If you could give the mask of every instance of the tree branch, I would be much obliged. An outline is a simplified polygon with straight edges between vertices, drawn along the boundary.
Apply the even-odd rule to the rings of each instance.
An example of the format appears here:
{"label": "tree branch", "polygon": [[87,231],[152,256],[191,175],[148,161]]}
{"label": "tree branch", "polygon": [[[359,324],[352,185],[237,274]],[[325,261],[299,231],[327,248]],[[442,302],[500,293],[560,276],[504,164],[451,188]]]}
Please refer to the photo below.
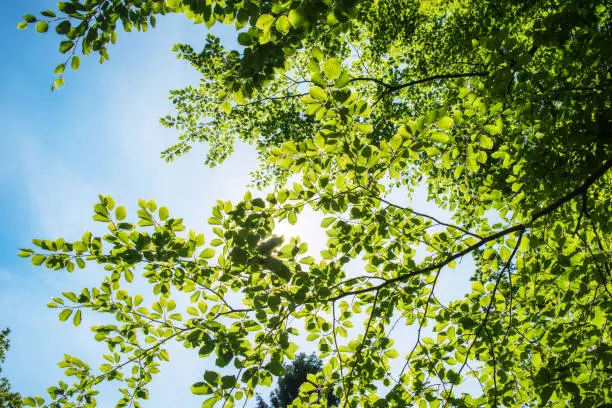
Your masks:
{"label": "tree branch", "polygon": [[432,216],[422,213],[415,211],[408,207],[403,207],[388,201],[373,194],[366,189],[371,196],[376,199],[392,207],[396,208],[400,210],[409,212],[414,215],[426,218],[440,225],[459,230],[460,231],[467,235],[469,235],[482,240],[483,237],[477,234],[471,232],[461,227],[443,222]]}
{"label": "tree branch", "polygon": [[564,204],[580,195],[584,195],[592,184],[593,184],[609,170],[612,168],[612,158],[610,158],[598,169],[587,178],[583,183],[583,184],[565,196],[559,199],[554,203],[536,213],[532,216],[532,222],[543,216],[551,213]]}
{"label": "tree branch", "polygon": [[407,273],[401,274],[394,278],[388,279],[378,285],[354,290],[341,293],[337,295],[320,301],[328,302],[332,302],[348,296],[355,295],[379,290],[389,285],[410,279],[412,277],[429,272],[445,266],[457,259],[477,249],[483,245],[514,232],[524,231],[529,228],[532,223],[541,218],[553,212],[560,207],[574,198],[578,196],[586,193],[590,186],[596,182],[601,177],[612,167],[612,159],[608,159],[600,168],[593,173],[578,187],[556,201],[547,207],[535,213],[528,222],[510,227],[484,238],[472,245],[439,262]]}
{"label": "tree branch", "polygon": [[392,85],[385,82],[376,78],[364,77],[356,77],[351,79],[350,82],[363,81],[367,81],[374,82],[386,88],[385,92],[382,94],[385,94],[399,90],[408,87],[432,81],[443,79],[448,79],[469,77],[478,76],[487,76],[491,73],[488,71],[480,71],[478,72],[457,73],[449,74],[440,74],[407,82],[407,83],[396,85]]}
{"label": "tree branch", "polygon": [[291,98],[301,97],[306,95],[309,93],[301,93],[297,94],[289,94],[278,96],[265,97],[260,99],[242,104],[238,104],[232,107],[235,108],[240,108],[268,101],[275,100],[285,100]]}

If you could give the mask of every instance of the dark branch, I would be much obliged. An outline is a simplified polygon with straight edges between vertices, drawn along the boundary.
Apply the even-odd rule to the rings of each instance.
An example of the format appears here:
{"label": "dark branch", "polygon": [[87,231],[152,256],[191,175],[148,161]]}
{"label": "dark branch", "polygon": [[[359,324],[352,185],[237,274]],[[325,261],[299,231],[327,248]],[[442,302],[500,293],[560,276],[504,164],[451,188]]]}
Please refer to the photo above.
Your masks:
{"label": "dark branch", "polygon": [[609,170],[612,166],[612,158],[606,161],[603,165],[586,179],[583,184],[568,194],[549,206],[535,213],[532,217],[532,222],[552,212],[569,201],[581,195],[584,195],[592,184],[593,184]]}
{"label": "dark branch", "polygon": [[399,90],[408,87],[432,81],[444,79],[449,79],[469,77],[480,76],[487,76],[491,73],[488,71],[483,71],[479,72],[458,73],[448,74],[440,74],[407,82],[403,84],[393,85],[384,82],[376,78],[364,77],[356,77],[351,79],[351,82],[362,81],[368,81],[376,83],[386,88],[385,94]]}
{"label": "dark branch", "polygon": [[301,97],[307,95],[307,93],[300,93],[298,94],[288,94],[280,96],[275,96],[262,98],[254,101],[243,104],[238,104],[233,107],[234,108],[238,108],[245,107],[251,105],[257,104],[268,101],[275,100],[284,100],[292,98]]}
{"label": "dark branch", "polygon": [[535,213],[528,222],[510,227],[491,235],[437,263],[407,273],[401,274],[394,278],[388,279],[378,285],[341,293],[333,297],[321,300],[327,302],[332,302],[348,296],[361,294],[373,291],[378,291],[386,286],[399,282],[405,281],[411,278],[443,267],[455,260],[477,249],[485,244],[514,232],[524,231],[529,228],[532,223],[541,218],[553,212],[560,207],[574,198],[586,193],[590,186],[596,182],[601,177],[612,167],[612,159],[609,159],[597,170],[586,179],[580,186],[547,207]]}

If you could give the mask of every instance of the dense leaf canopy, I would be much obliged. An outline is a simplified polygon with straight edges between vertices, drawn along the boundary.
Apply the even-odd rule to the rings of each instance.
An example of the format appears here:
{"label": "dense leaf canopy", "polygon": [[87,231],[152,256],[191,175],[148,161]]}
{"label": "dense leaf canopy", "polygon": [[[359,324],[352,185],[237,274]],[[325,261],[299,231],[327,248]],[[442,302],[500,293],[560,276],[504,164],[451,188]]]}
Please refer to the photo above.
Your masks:
{"label": "dense leaf canopy", "polygon": [[[32,25],[42,33],[52,27],[63,37],[59,48],[68,59],[56,69],[56,87],[62,85],[65,66],[79,67],[79,54],[98,53],[103,61],[119,30],[146,30],[160,14],[183,13],[194,22],[235,24],[240,50],[227,50],[212,36],[201,51],[184,44],[175,46],[178,54],[202,74],[200,83],[170,93],[176,111],[161,122],[180,131],[179,141],[162,154],[170,161],[200,142],[208,144],[207,164],[215,165],[231,154],[235,138],[256,145],[261,161],[253,175],[256,186],[272,186],[270,193],[247,192],[240,203],[218,201],[209,220],[214,236],[209,240],[195,232],[184,233],[183,221],[152,201],[141,200],[135,218],[106,195],[94,206],[94,220],[107,224],[109,232],[98,238],[87,232],[80,241],[34,240],[37,249],[20,252],[36,265],[71,271],[88,263],[101,263],[109,273],[100,285],[54,299],[50,306],[58,308],[60,320],[80,323],[82,313],[106,313],[116,322],[94,327],[95,339],[108,345],[107,363],[95,368],[70,355],[60,364],[74,380],[49,389],[51,406],[91,406],[101,381],[122,380],[122,407],[149,397],[148,383],[168,357],[167,342],[177,342],[219,367],[192,385],[192,392],[203,395],[203,406],[233,406],[255,397],[256,386],[271,385],[303,340],[313,342],[325,364],[321,373],[303,385],[294,406],[317,406],[321,389],[332,388],[344,407],[602,406],[612,402],[611,276],[612,214],[612,4],[608,1],[534,1],[286,0],[71,0],[37,16],[26,14],[20,28]],[[275,238],[274,227],[284,219],[293,225],[306,207],[320,213],[328,240],[323,251],[313,254],[299,238]],[[471,292],[445,304],[435,295],[438,282],[455,279],[457,273],[470,274]],[[454,214],[452,220],[442,220],[402,204],[423,186],[434,203]],[[121,287],[142,274],[153,290],[144,297]],[[463,258],[473,258],[474,270],[452,270]],[[397,334],[400,326],[416,335],[411,345]],[[187,296],[191,305],[180,311],[175,300]],[[31,406],[44,404],[41,397],[25,400]]]}

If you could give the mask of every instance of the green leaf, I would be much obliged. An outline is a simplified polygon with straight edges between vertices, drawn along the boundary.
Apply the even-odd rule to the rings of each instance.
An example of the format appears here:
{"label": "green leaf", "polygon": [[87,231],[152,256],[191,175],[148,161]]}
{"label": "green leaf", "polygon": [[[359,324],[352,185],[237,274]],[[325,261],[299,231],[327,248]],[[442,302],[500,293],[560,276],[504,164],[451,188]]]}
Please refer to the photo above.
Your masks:
{"label": "green leaf", "polygon": [[258,40],[259,40],[259,44],[263,45],[268,43],[270,42],[272,38],[272,34],[270,29],[267,29],[260,33]]}
{"label": "green leaf", "polygon": [[491,138],[485,135],[481,135],[479,139],[479,143],[482,148],[487,149],[492,149],[493,147],[493,142]]}
{"label": "green leaf", "polygon": [[393,359],[399,357],[399,355],[400,355],[398,351],[394,349],[389,349],[384,352],[384,355],[388,357]]}
{"label": "green leaf", "polygon": [[170,214],[168,208],[164,206],[160,207],[158,212],[159,218],[162,221],[164,221],[168,219]]}
{"label": "green leaf", "polygon": [[[81,322],[81,310],[77,310],[74,315],[73,318],[73,322],[74,326],[79,326]],[[60,320],[62,320],[61,316],[60,315]]]}
{"label": "green leaf", "polygon": [[334,85],[337,88],[343,88],[350,83],[351,78],[348,72],[348,70],[343,70],[340,76]]}
{"label": "green leaf", "polygon": [[207,248],[201,252],[199,256],[200,258],[207,259],[213,258],[216,252],[213,248]]}
{"label": "green leaf", "polygon": [[300,391],[304,392],[305,393],[309,393],[314,391],[317,389],[315,385],[310,382],[306,382],[300,387]]}
{"label": "green leaf", "polygon": [[221,378],[221,384],[223,389],[229,389],[233,388],[236,384],[237,381],[235,376],[233,375],[226,375]]}
{"label": "green leaf", "polygon": [[443,117],[438,119],[436,123],[437,126],[442,129],[446,130],[450,129],[453,125],[454,124],[454,120],[450,117],[449,116],[445,116]]}
{"label": "green leaf", "polygon": [[309,90],[309,95],[318,100],[325,100],[327,99],[327,95],[324,89],[321,88],[317,86],[311,86]]}
{"label": "green leaf", "polygon": [[227,102],[221,103],[220,110],[226,114],[230,114],[232,110],[232,106],[231,103]]}
{"label": "green leaf", "polygon": [[35,28],[38,33],[45,33],[48,31],[49,25],[46,21],[40,21],[36,24]]}
{"label": "green leaf", "polygon": [[71,68],[74,70],[78,70],[78,69],[80,66],[80,59],[78,56],[74,55],[71,60]]}
{"label": "green leaf", "polygon": [[551,397],[554,391],[554,389],[552,386],[548,385],[541,388],[539,393],[541,406],[545,406],[547,404]]}
{"label": "green leaf", "polygon": [[72,309],[64,309],[60,312],[59,316],[59,320],[63,322],[64,321],[65,321],[70,317],[72,313]]}
{"label": "green leaf", "polygon": [[28,258],[28,257],[32,256],[33,252],[30,250],[26,249],[22,249],[18,254],[19,257],[24,258]]}
{"label": "green leaf", "polygon": [[192,394],[197,395],[208,395],[212,393],[214,388],[210,385],[204,382],[199,382],[194,384],[190,387]]}
{"label": "green leaf", "polygon": [[59,49],[61,53],[65,53],[71,50],[74,46],[74,42],[72,41],[62,41],[60,44],[60,45]]}
{"label": "green leaf", "polygon": [[497,125],[489,124],[490,125],[485,125],[485,130],[491,134],[494,135],[500,134],[501,130]]}
{"label": "green leaf", "polygon": [[169,361],[170,359],[169,355],[167,351],[162,349],[163,350],[159,350],[158,355],[160,359],[160,360],[165,361]]}
{"label": "green leaf", "polygon": [[68,299],[73,302],[77,302],[77,298],[75,294],[71,292],[62,292],[62,296],[63,295]]}
{"label": "green leaf", "polygon": [[264,14],[260,16],[259,17],[256,22],[256,27],[263,31],[269,30],[272,25],[274,22],[274,17],[268,14]]}
{"label": "green leaf", "polygon": [[33,398],[29,397],[25,397],[23,400],[24,405],[31,407],[36,407],[36,402]]}
{"label": "green leaf", "polygon": [[56,13],[52,10],[45,10],[41,12],[41,16],[42,15],[49,18],[56,18]]}
{"label": "green leaf", "polygon": [[447,143],[451,140],[448,134],[440,132],[432,132],[434,133],[430,134],[430,139],[435,142],[442,143]]}
{"label": "green leaf", "polygon": [[502,246],[500,249],[500,255],[501,259],[505,261],[509,260],[512,252],[510,249],[505,246]]}
{"label": "green leaf", "polygon": [[61,22],[55,27],[57,34],[63,35],[67,34],[70,30],[71,28],[71,24],[69,20],[65,20]]}
{"label": "green leaf", "polygon": [[366,134],[372,133],[374,129],[372,124],[368,123],[356,123],[354,126],[354,127],[358,132]]}
{"label": "green leaf", "polygon": [[289,20],[287,16],[281,15],[276,21],[275,26],[277,30],[278,31],[283,34],[287,34],[290,30],[291,29],[291,25]]}
{"label": "green leaf", "polygon": [[473,283],[472,283],[471,287],[473,291],[483,293],[485,292],[485,289],[482,283],[483,282],[478,281]]}
{"label": "green leaf", "polygon": [[31,263],[36,266],[40,266],[46,260],[46,256],[45,256],[41,254],[35,254],[31,259]]}
{"label": "green leaf", "polygon": [[321,227],[326,228],[330,226],[336,219],[335,217],[327,217],[323,219],[321,223]]}
{"label": "green leaf", "polygon": [[153,212],[157,210],[157,205],[155,201],[153,200],[148,200],[146,204],[146,208],[150,211]]}
{"label": "green leaf", "polygon": [[170,8],[177,8],[181,6],[182,4],[182,0],[165,0],[166,6]]}
{"label": "green leaf", "polygon": [[215,344],[212,340],[207,342],[199,349],[199,356],[204,357],[210,355],[211,352],[215,350]]}
{"label": "green leaf", "polygon": [[302,15],[298,10],[293,9],[289,11],[288,15],[288,19],[290,23],[294,28],[298,28],[303,24],[304,20],[303,16]]}
{"label": "green leaf", "polygon": [[275,258],[268,257],[264,262],[265,267],[268,269],[283,281],[288,282],[292,276],[291,271],[284,263],[279,260]]}
{"label": "green leaf", "polygon": [[575,396],[579,397],[581,393],[580,389],[576,383],[568,381],[564,381],[562,384],[565,389],[569,392]]}
{"label": "green leaf", "polygon": [[[318,62],[322,62],[325,57],[323,52],[320,48],[315,46],[311,50],[311,54],[314,59]],[[318,64],[316,64],[317,66],[318,68]]]}
{"label": "green leaf", "polygon": [[213,408],[217,402],[221,400],[221,397],[217,395],[214,396],[206,400],[202,403],[201,408]]}
{"label": "green leaf", "polygon": [[[240,45],[246,46],[250,46],[252,43],[252,39],[250,35],[246,32],[241,32],[243,33],[239,33],[238,36],[237,40]],[[243,102],[238,102],[241,103],[245,103]]]}
{"label": "green leaf", "polygon": [[126,208],[123,206],[118,206],[115,210],[115,216],[116,220],[120,221],[125,219],[127,214]]}
{"label": "green leaf", "polygon": [[85,261],[81,258],[77,258],[76,260],[77,266],[81,269],[82,269],[86,266]]}
{"label": "green leaf", "polygon": [[28,23],[24,21],[22,21],[17,24],[17,28],[21,30],[26,29],[27,29],[28,25]]}
{"label": "green leaf", "polygon": [[294,211],[290,211],[288,215],[288,221],[291,225],[295,225],[297,221],[297,216],[295,212]]}
{"label": "green leaf", "polygon": [[218,372],[206,370],[204,373],[204,381],[205,379],[207,383],[214,385],[216,385],[221,377]]}
{"label": "green leaf", "polygon": [[325,62],[323,67],[323,71],[326,77],[331,80],[334,80],[340,77],[340,75],[342,72],[342,65],[338,59],[332,58]]}
{"label": "green leaf", "polygon": [[37,18],[32,14],[27,14],[23,16],[23,20],[28,23],[33,23],[37,21]]}

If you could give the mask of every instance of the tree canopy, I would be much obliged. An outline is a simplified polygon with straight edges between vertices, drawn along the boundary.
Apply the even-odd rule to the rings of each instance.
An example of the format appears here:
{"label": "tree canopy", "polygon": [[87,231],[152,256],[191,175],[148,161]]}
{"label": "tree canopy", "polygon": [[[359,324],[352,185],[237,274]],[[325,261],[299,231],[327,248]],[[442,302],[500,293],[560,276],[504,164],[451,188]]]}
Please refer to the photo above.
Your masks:
{"label": "tree canopy", "polygon": [[[17,393],[11,391],[9,380],[3,377],[0,380],[0,408],[18,408],[22,407],[22,403],[21,396]],[[4,363],[6,356],[6,352],[8,351],[10,344],[8,337],[10,330],[8,329],[0,330],[0,364]],[[0,366],[0,373],[2,372],[2,368]]]}
{"label": "tree canopy", "polygon": [[[322,371],[302,385],[294,406],[319,406],[319,390],[331,388],[343,407],[603,406],[612,402],[611,290],[612,182],[612,3],[606,0],[546,1],[289,0],[71,0],[36,15],[26,15],[18,27],[47,32],[51,26],[62,38],[59,48],[67,59],[56,68],[55,88],[63,85],[66,66],[79,67],[79,55],[99,54],[101,61],[109,58],[108,47],[118,39],[118,30],[148,30],[162,14],[181,13],[199,25],[234,24],[240,48],[231,51],[210,35],[202,51],[181,43],[175,51],[201,73],[200,83],[170,92],[175,111],[161,122],[180,131],[177,143],[162,153],[170,161],[200,142],[208,145],[207,164],[218,165],[232,152],[235,138],[256,145],[261,163],[253,172],[255,187],[268,186],[271,192],[248,191],[241,202],[218,201],[209,219],[213,237],[186,229],[180,217],[152,200],[140,200],[133,216],[106,195],[94,206],[94,220],[106,224],[109,232],[99,237],[87,232],[78,241],[35,239],[36,249],[23,249],[20,255],[52,270],[84,268],[90,263],[102,264],[108,273],[99,286],[61,295],[51,302],[61,321],[81,322],[82,313],[105,313],[115,322],[92,327],[95,339],[108,345],[107,362],[95,368],[71,355],[60,363],[70,380],[49,389],[49,399],[26,398],[28,406],[93,406],[99,383],[118,380],[123,394],[118,406],[137,406],[149,396],[148,384],[168,358],[167,343],[176,341],[219,368],[206,371],[190,388],[203,398],[203,407],[234,406],[254,397],[258,386],[270,386],[304,341],[313,342],[324,365]],[[275,237],[275,226],[283,220],[295,224],[306,207],[320,214],[328,239],[321,253],[311,253],[299,237]],[[435,294],[440,281],[456,279],[458,262],[471,257],[471,289],[464,297],[442,303]],[[434,204],[453,213],[452,220],[443,220],[404,204],[422,186]],[[152,291],[145,295],[129,293],[124,284],[144,277]],[[410,345],[396,333],[404,325],[417,339]],[[178,298],[190,300],[184,310],[176,306]],[[478,384],[468,391],[465,382]]]}

